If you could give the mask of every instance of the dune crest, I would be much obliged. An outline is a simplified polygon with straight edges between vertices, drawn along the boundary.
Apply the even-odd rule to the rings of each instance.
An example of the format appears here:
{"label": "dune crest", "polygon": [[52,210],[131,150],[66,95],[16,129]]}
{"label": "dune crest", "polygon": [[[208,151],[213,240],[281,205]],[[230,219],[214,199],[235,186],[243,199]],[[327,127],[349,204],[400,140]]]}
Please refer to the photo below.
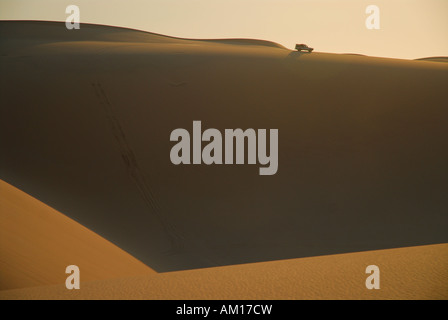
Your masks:
{"label": "dune crest", "polygon": [[[448,299],[448,244],[432,245],[382,250],[287,260],[174,272],[117,279],[87,282],[78,290],[70,291],[61,285],[0,292],[0,299],[181,299],[250,299],[398,299]],[[380,272],[380,289],[367,290],[365,284],[367,276],[365,272],[367,265],[378,265]]]}
{"label": "dune crest", "polygon": [[[256,39],[237,38],[219,39],[204,39],[182,38],[176,37],[145,31],[121,27],[113,27],[97,24],[82,23],[82,32],[77,31],[73,32],[64,32],[64,23],[53,21],[0,21],[1,28],[0,33],[3,41],[9,41],[12,33],[14,34],[14,41],[21,40],[30,40],[35,43],[42,42],[64,42],[68,40],[73,41],[84,41],[87,36],[90,41],[136,43],[173,43],[177,44],[182,43],[187,44],[192,42],[242,45],[261,46],[277,48],[288,50],[284,46],[272,41]],[[35,28],[36,23],[40,28]]]}
{"label": "dune crest", "polygon": [[440,62],[447,63],[448,61],[448,57],[442,56],[438,57],[428,57],[416,59],[414,60],[425,61]]}
{"label": "dune crest", "polygon": [[80,268],[81,282],[95,280],[143,274],[154,273],[154,271],[118,247],[86,228],[55,210],[5,182],[0,179],[0,290],[56,284],[64,284],[67,276],[65,272],[66,266],[74,264]]}

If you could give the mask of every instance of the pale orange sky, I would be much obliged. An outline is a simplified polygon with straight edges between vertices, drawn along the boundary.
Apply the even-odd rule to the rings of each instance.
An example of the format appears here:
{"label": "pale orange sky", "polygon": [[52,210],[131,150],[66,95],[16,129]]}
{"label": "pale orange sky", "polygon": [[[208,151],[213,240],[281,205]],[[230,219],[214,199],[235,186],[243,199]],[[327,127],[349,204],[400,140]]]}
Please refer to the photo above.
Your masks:
{"label": "pale orange sky", "polygon": [[[67,16],[65,9],[67,5],[74,4],[79,6],[81,14],[81,23],[96,23],[133,28],[177,37],[196,38],[254,38],[274,41],[292,49],[296,43],[305,43],[322,52],[355,53],[377,56],[409,59],[432,56],[448,56],[448,0],[208,0],[0,0],[0,20],[41,20],[64,21]],[[365,26],[366,15],[365,10],[369,4],[377,5],[380,9],[380,30],[368,30]]]}

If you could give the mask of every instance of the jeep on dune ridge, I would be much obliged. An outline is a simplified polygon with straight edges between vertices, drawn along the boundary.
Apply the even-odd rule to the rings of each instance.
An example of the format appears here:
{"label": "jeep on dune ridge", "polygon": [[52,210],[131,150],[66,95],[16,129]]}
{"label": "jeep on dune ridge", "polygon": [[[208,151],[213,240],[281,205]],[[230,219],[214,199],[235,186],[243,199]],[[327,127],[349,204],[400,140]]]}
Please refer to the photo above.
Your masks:
{"label": "jeep on dune ridge", "polygon": [[295,49],[300,52],[303,51],[308,51],[309,53],[313,51],[315,49],[309,47],[305,44],[296,44]]}

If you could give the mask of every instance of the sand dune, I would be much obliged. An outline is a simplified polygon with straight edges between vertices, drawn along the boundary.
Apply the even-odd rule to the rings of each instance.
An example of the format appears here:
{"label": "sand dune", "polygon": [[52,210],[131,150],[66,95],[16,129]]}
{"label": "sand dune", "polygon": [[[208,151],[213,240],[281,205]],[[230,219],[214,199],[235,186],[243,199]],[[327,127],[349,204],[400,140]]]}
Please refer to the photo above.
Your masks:
{"label": "sand dune", "polygon": [[[448,299],[448,244],[434,245],[385,250],[298,259],[233,266],[175,272],[110,280],[88,282],[83,284],[80,290],[68,290],[61,286],[51,286],[18,290],[0,291],[0,299]],[[365,286],[365,267],[375,263],[380,269],[380,290],[368,290]]]}
{"label": "sand dune", "polygon": [[95,280],[143,274],[154,273],[151,269],[113,244],[53,209],[6,183],[0,180],[0,290],[55,284],[65,284],[66,277],[65,270],[68,265],[76,264],[81,270],[81,282]]}
{"label": "sand dune", "polygon": [[448,57],[444,57],[442,56],[440,57],[429,57],[416,59],[416,60],[425,61],[442,62],[443,62],[447,63],[448,61]]}
{"label": "sand dune", "polygon": [[[0,22],[0,151],[0,178],[47,204],[117,245],[157,271],[168,271],[448,242],[448,169],[448,109],[448,64],[321,53],[297,53],[268,42],[243,40],[203,41],[179,39],[127,29],[83,24],[80,30],[66,31],[64,23],[36,22]],[[192,120],[201,120],[204,128],[262,128],[279,130],[279,169],[276,175],[260,177],[255,165],[173,165],[170,161],[170,132],[178,127],[191,130]]]}

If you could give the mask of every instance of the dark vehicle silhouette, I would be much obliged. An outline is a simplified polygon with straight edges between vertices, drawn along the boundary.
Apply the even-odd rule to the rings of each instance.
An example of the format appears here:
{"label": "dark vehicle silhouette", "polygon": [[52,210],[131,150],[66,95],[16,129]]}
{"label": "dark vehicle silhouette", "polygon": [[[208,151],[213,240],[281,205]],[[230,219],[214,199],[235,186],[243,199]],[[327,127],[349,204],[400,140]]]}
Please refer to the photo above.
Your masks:
{"label": "dark vehicle silhouette", "polygon": [[300,52],[302,51],[306,51],[311,52],[315,49],[313,48],[308,47],[306,44],[296,44],[295,49]]}

